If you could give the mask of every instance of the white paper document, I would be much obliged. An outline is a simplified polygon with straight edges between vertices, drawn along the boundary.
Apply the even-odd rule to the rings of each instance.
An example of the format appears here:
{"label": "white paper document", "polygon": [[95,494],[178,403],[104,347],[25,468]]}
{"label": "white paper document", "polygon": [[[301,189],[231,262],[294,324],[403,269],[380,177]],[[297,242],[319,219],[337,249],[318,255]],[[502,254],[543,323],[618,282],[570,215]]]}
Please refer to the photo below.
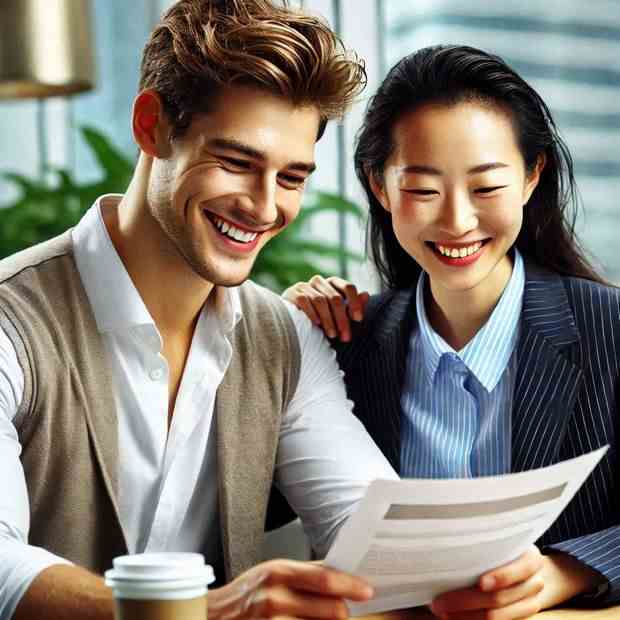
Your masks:
{"label": "white paper document", "polygon": [[395,481],[378,480],[372,483],[357,510],[343,526],[325,561],[326,565],[363,577],[375,587],[375,597],[367,603],[348,603],[351,615],[360,615],[427,604],[440,593],[474,585],[481,574],[517,558],[549,528],[572,498],[607,450],[606,446],[588,454],[544,468],[520,473],[469,479],[410,479]]}

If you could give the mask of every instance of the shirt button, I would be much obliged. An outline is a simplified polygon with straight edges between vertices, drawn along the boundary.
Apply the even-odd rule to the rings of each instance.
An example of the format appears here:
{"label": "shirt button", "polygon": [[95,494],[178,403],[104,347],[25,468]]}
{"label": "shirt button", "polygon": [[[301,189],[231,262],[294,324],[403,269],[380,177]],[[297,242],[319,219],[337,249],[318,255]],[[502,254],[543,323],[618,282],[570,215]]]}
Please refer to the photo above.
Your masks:
{"label": "shirt button", "polygon": [[153,381],[157,381],[163,378],[164,374],[164,370],[160,368],[156,368],[156,369],[151,370],[149,375],[150,377]]}
{"label": "shirt button", "polygon": [[155,350],[159,352],[161,348],[160,338],[155,334],[151,334],[148,340],[149,346],[150,346]]}

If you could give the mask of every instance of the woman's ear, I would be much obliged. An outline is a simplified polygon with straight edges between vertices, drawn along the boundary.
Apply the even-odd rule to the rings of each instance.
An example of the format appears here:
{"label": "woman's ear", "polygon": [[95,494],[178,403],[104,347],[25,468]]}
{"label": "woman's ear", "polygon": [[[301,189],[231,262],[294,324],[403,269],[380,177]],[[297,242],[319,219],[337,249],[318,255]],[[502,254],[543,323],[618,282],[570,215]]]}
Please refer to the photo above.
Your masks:
{"label": "woman's ear", "polygon": [[169,145],[169,124],[159,94],[153,90],[144,90],[138,94],[134,101],[132,117],[132,130],[134,139],[141,150],[146,154],[152,157],[163,158],[168,155]]}
{"label": "woman's ear", "polygon": [[390,208],[389,201],[386,194],[384,186],[384,179],[379,179],[376,174],[372,171],[367,171],[370,186],[373,193],[375,197],[383,207],[386,211],[390,212]]}
{"label": "woman's ear", "polygon": [[523,204],[526,205],[538,184],[543,170],[546,164],[546,155],[544,152],[538,155],[536,163],[533,169],[526,178]]}

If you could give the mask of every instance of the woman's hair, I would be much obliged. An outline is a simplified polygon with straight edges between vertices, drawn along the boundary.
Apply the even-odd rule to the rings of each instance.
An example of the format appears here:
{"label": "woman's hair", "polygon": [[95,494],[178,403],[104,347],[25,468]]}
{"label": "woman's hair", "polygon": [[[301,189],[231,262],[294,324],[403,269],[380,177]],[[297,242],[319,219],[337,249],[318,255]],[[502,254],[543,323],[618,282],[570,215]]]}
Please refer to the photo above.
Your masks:
{"label": "woman's hair", "polygon": [[145,46],[141,65],[140,90],[154,89],[160,96],[176,137],[188,128],[195,113],[206,113],[224,87],[237,84],[256,86],[283,97],[297,105],[314,105],[321,113],[320,138],[328,120],[341,115],[364,87],[366,78],[363,62],[345,50],[340,40],[323,21],[318,18],[288,7],[287,3],[268,0],[180,0],[165,13]]}
{"label": "woman's hair", "polygon": [[466,101],[477,101],[498,106],[509,114],[528,173],[533,171],[539,156],[544,154],[546,162],[538,184],[524,209],[523,224],[515,245],[525,256],[558,273],[604,282],[589,263],[575,236],[574,228],[578,205],[578,197],[574,180],[572,157],[560,136],[547,106],[536,91],[498,57],[474,48],[463,46],[435,46],[422,49],[400,60],[390,71],[369,104],[358,138],[355,156],[355,169],[369,200],[369,218],[367,242],[383,285],[390,288],[401,288],[415,283],[421,270],[417,263],[400,245],[393,230],[391,216],[381,205],[372,192],[369,178],[371,174],[382,184],[385,164],[394,147],[393,127],[402,116],[425,104],[436,103],[450,105]]}

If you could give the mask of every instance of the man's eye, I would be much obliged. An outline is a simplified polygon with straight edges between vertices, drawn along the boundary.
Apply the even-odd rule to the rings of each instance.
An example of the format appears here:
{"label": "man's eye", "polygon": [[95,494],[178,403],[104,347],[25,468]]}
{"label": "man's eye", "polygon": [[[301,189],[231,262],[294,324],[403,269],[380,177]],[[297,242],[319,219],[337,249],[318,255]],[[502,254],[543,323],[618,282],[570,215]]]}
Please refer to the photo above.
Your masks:
{"label": "man's eye", "polygon": [[225,157],[221,159],[230,167],[235,167],[241,169],[246,170],[250,168],[250,163],[245,160],[236,159],[234,158]]}
{"label": "man's eye", "polygon": [[497,190],[504,188],[508,186],[492,186],[490,187],[485,187],[474,189],[475,193],[482,194],[487,194]]}
{"label": "man's eye", "polygon": [[288,187],[297,188],[303,186],[306,180],[306,177],[301,177],[294,175],[282,174],[278,176]]}

